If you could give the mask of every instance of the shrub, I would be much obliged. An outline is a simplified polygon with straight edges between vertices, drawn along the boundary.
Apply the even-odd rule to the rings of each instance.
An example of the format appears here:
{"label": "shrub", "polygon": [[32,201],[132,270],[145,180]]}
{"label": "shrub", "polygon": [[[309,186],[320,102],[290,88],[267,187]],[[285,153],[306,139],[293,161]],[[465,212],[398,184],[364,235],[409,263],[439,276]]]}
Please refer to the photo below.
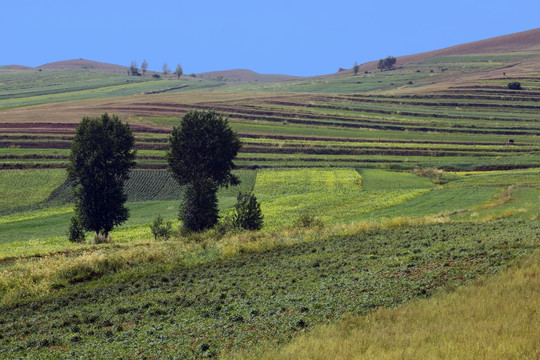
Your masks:
{"label": "shrub", "polygon": [[102,233],[96,233],[93,240],[93,244],[100,244],[107,243],[110,241],[110,237],[109,236]]}
{"label": "shrub", "polygon": [[161,78],[161,75],[156,73],[152,75],[152,77],[157,79]]}
{"label": "shrub", "polygon": [[261,230],[263,223],[263,216],[261,211],[260,204],[257,199],[253,194],[245,194],[239,193],[235,207],[234,222],[237,227],[248,230]]}
{"label": "shrub", "polygon": [[440,183],[441,178],[444,172],[445,171],[435,168],[421,168],[417,167],[414,169],[414,173],[418,176],[429,178],[435,183]]}
{"label": "shrub", "polygon": [[520,90],[522,89],[521,84],[520,82],[512,82],[508,83],[508,88],[514,90]]}
{"label": "shrub", "polygon": [[85,238],[85,232],[83,226],[79,217],[75,216],[71,217],[71,222],[68,231],[68,237],[70,242],[84,242]]}
{"label": "shrub", "polygon": [[239,228],[236,223],[235,220],[235,214],[229,214],[219,220],[218,224],[215,226],[213,230],[215,235],[219,238],[223,237],[224,236],[228,233],[232,233],[236,232]]}
{"label": "shrub", "polygon": [[158,217],[154,219],[153,223],[150,226],[151,231],[154,236],[155,239],[162,239],[166,240],[170,239],[172,226],[170,221],[166,222],[165,223],[161,215],[158,215]]}
{"label": "shrub", "polygon": [[303,229],[312,228],[320,228],[324,227],[324,224],[322,220],[316,217],[312,214],[307,212],[302,212],[299,216],[293,223],[293,227],[298,228],[305,228]]}

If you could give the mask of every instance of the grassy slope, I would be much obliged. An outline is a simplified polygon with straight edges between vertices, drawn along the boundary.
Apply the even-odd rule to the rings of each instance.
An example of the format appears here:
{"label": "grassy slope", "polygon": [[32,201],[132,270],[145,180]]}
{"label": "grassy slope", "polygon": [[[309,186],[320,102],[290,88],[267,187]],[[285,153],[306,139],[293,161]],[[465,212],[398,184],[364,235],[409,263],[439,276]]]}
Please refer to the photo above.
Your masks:
{"label": "grassy slope", "polygon": [[415,301],[405,306],[393,309],[381,309],[366,316],[349,317],[335,324],[317,329],[296,339],[290,344],[276,350],[267,348],[263,351],[252,351],[234,358],[246,359],[432,359],[538,359],[540,355],[537,341],[540,337],[540,314],[537,310],[540,306],[540,253],[538,249],[534,254],[523,259],[507,271],[492,278],[478,280],[472,285],[461,287],[453,292],[440,294],[428,299]]}
{"label": "grassy slope", "polygon": [[[280,170],[238,171],[243,184],[238,188],[221,189],[218,195],[223,215],[235,204],[237,193],[253,191],[261,202],[265,220],[264,228],[268,231],[291,227],[300,216],[306,213],[314,215],[331,227],[346,223],[379,222],[398,217],[421,219],[428,217],[439,217],[447,221],[451,219],[462,221],[487,221],[500,218],[529,219],[539,215],[537,205],[540,195],[540,172],[536,170],[519,170],[503,172],[451,173],[442,175],[447,184],[437,186],[429,179],[420,177],[411,173],[372,169],[362,169],[360,173],[351,169],[284,169]],[[63,185],[46,203],[54,207],[20,212],[11,210],[9,214],[0,217],[0,246],[2,258],[28,254],[41,254],[51,251],[57,251],[68,245],[65,238],[66,229],[72,212],[71,205],[63,205],[70,196],[70,188]],[[164,172],[146,171],[136,171],[128,187],[130,219],[111,234],[119,242],[129,242],[138,236],[145,238],[150,236],[148,225],[159,213],[167,220],[175,220],[177,215],[181,190]],[[5,182],[5,194],[11,194],[5,199],[6,203],[16,203],[20,198],[21,191],[16,192],[21,182],[30,181],[34,194],[42,194],[40,200],[42,205],[52,188],[47,182],[35,182],[36,179],[54,177],[56,187],[65,177],[63,170],[19,170],[1,172],[18,181]],[[30,238],[35,246],[27,247],[26,243]],[[171,197],[170,193],[178,191],[177,195]]]}
{"label": "grassy slope", "polygon": [[0,109],[77,100],[135,95],[153,92],[169,91],[174,92],[200,89],[222,85],[222,83],[197,80],[186,76],[181,80],[169,80],[155,79],[149,76],[141,77],[136,77],[101,71],[71,70],[54,70],[39,72],[33,70],[27,71],[6,71],[0,72],[0,77],[2,84],[0,91]]}
{"label": "grassy slope", "polygon": [[[325,229],[303,232],[264,232],[221,239],[214,232],[188,241],[183,238],[161,243],[151,240],[147,225],[165,202],[131,202],[133,221],[112,234],[115,242],[99,246],[70,244],[62,240],[21,239],[18,243],[4,244],[2,254],[22,257],[17,261],[0,264],[3,275],[0,288],[5,306],[18,305],[20,310],[8,313],[15,317],[0,325],[8,335],[1,349],[8,358],[22,352],[35,357],[56,356],[63,351],[74,351],[73,356],[85,356],[95,349],[97,342],[110,344],[101,347],[104,356],[134,356],[152,343],[165,353],[180,353],[187,357],[196,357],[257,344],[262,340],[271,342],[288,340],[303,329],[339,317],[345,312],[363,312],[381,305],[391,306],[435,291],[439,286],[456,285],[482,274],[490,273],[537,246],[538,222],[457,223],[410,226],[410,221],[397,220],[378,225],[359,223],[347,227],[341,224],[351,218],[361,220],[357,215],[378,207],[399,206],[394,202],[380,203],[385,194],[395,201],[395,192],[435,192],[431,181],[409,173],[369,169],[358,172],[354,170],[262,170],[254,182],[255,192],[266,206],[268,224],[288,224],[304,211],[323,208],[333,225]],[[533,170],[502,173],[448,174],[442,177],[450,191],[482,191],[483,176],[491,179],[488,185],[504,187],[508,182],[523,179],[517,190],[534,190],[539,178]],[[66,228],[70,207],[56,207],[39,212],[19,213],[1,219],[6,224],[38,224],[48,218],[66,217],[49,229]],[[465,208],[487,207],[493,201],[492,211],[509,203],[504,200],[461,196]],[[170,217],[175,216],[177,203],[169,203]],[[228,189],[221,197],[234,201],[234,194]],[[109,304],[105,307],[93,305],[96,297]],[[421,216],[433,213],[425,209],[410,214]],[[28,256],[53,252],[57,255],[35,258]],[[377,194],[366,202],[359,202],[365,194]],[[30,337],[16,329],[32,328]],[[42,298],[25,306],[23,299]],[[120,344],[125,340],[132,344],[128,349]],[[24,324],[15,318],[34,319]],[[284,204],[291,208],[283,214]],[[47,217],[45,211],[57,212]],[[223,328],[229,329],[223,337]]]}
{"label": "grassy slope", "polygon": [[[540,229],[537,221],[526,223],[455,224],[437,224],[316,238],[268,250],[222,257],[218,247],[207,247],[194,254],[184,253],[177,241],[162,243],[160,252],[154,247],[85,255],[83,259],[67,258],[62,262],[49,258],[39,259],[28,264],[33,271],[32,279],[44,277],[51,290],[36,301],[21,301],[22,294],[8,296],[9,303],[2,306],[3,321],[0,325],[4,338],[0,340],[0,356],[9,358],[24,355],[30,358],[51,358],[62,356],[88,357],[99,349],[99,356],[110,358],[150,355],[175,355],[184,358],[198,358],[256,345],[264,340],[273,343],[290,339],[300,332],[350,312],[363,314],[381,306],[392,307],[415,298],[429,296],[442,287],[451,287],[470,282],[478,276],[495,272],[503,268],[516,257],[536,248]],[[16,285],[10,282],[24,267],[14,268],[11,277],[1,279],[3,289]],[[142,256],[150,256],[151,261],[130,269],[126,262],[136,263]],[[18,287],[26,286],[21,272]]]}

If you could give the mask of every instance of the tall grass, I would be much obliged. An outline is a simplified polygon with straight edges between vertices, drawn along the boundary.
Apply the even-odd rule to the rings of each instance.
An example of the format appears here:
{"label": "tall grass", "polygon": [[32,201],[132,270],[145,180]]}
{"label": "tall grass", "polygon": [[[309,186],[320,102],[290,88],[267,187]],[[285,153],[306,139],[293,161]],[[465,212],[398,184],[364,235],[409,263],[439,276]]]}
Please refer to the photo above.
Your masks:
{"label": "tall grass", "polygon": [[398,308],[382,309],[366,316],[349,316],[337,323],[321,327],[296,339],[291,343],[280,348],[252,350],[248,353],[237,354],[236,359],[536,359],[540,358],[540,348],[537,343],[540,338],[540,296],[540,254],[538,250],[507,271],[492,278],[477,280],[474,285],[459,288],[453,292],[440,294],[428,299],[422,299]]}

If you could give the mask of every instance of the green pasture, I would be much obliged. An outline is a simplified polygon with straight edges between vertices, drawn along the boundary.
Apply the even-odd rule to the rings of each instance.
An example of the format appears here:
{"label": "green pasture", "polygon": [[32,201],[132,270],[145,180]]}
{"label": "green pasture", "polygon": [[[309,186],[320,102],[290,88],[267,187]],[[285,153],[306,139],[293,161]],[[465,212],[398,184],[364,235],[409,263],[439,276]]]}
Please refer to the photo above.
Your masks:
{"label": "green pasture", "polygon": [[[388,90],[403,87],[409,87],[418,82],[431,80],[437,74],[420,73],[416,73],[408,69],[381,72],[377,71],[371,72],[367,74],[361,73],[355,76],[351,75],[347,75],[338,77],[322,78],[309,78],[296,81],[292,81],[264,84],[248,84],[226,87],[225,91],[244,91],[248,92],[255,91],[282,92],[328,93],[351,93],[382,90]],[[408,83],[413,81],[413,84]]]}
{"label": "green pasture", "polygon": [[454,212],[468,211],[482,205],[489,203],[501,191],[496,188],[487,188],[451,189],[434,189],[419,196],[396,206],[392,206],[365,214],[362,219],[374,221],[379,221],[386,218],[405,217],[416,218],[418,217],[450,214]]}
{"label": "green pasture", "polygon": [[417,189],[430,189],[434,187],[433,183],[430,179],[417,176],[417,175],[407,172],[400,172],[377,169],[359,169],[358,171],[361,175],[363,179],[363,189],[366,191],[404,190]]}
{"label": "green pasture", "polygon": [[456,173],[457,178],[453,178],[455,180],[448,184],[448,187],[468,187],[491,186],[496,186],[500,187],[507,186],[540,186],[540,167],[531,169],[504,171],[476,172],[466,172]]}
{"label": "green pasture", "polygon": [[[404,202],[429,191],[423,181],[421,187],[411,187],[385,189],[381,191],[363,191],[362,186],[363,181],[371,182],[352,169],[295,169],[291,170],[262,170],[258,172],[254,192],[262,202],[261,208],[265,217],[264,229],[277,229],[284,226],[292,226],[293,222],[305,213],[315,216],[328,223],[349,222],[356,220],[362,214]],[[406,176],[401,177],[402,183],[415,182],[416,175]],[[393,174],[387,171],[386,176],[391,178]]]}

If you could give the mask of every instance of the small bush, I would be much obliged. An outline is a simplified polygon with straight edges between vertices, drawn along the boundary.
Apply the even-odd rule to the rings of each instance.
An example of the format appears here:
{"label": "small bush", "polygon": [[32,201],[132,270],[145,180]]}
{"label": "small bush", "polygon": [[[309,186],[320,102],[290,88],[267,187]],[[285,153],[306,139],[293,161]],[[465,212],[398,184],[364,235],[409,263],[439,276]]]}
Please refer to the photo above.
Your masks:
{"label": "small bush", "polygon": [[101,233],[96,233],[93,240],[93,244],[99,244],[108,243],[110,240],[111,239],[107,236]]}
{"label": "small bush", "polygon": [[217,225],[213,229],[217,237],[222,237],[226,235],[228,233],[232,233],[236,232],[239,228],[236,223],[235,220],[235,214],[230,214],[220,219],[220,220]]}
{"label": "small bush", "polygon": [[85,232],[79,217],[75,216],[71,218],[71,222],[68,231],[68,237],[70,242],[84,242],[85,238]]}
{"label": "small bush", "polygon": [[437,184],[441,182],[441,178],[444,172],[442,170],[435,168],[420,168],[418,167],[414,169],[414,173],[418,176],[424,177],[432,179],[433,182]]}
{"label": "small bush", "polygon": [[520,90],[522,89],[521,84],[520,82],[512,82],[508,83],[508,88],[512,90]]}
{"label": "small bush", "polygon": [[298,228],[302,228],[306,229],[311,228],[323,228],[324,224],[322,220],[316,217],[313,214],[306,212],[300,214],[298,218],[293,222],[293,227]]}
{"label": "small bush", "polygon": [[155,240],[161,239],[168,240],[171,236],[171,232],[172,226],[170,221],[169,221],[165,223],[161,215],[158,215],[158,216],[153,222],[150,226],[151,231],[154,236]]}
{"label": "small bush", "polygon": [[161,75],[156,73],[157,74],[153,74],[152,77],[157,79],[161,78]]}
{"label": "small bush", "polygon": [[234,224],[239,228],[250,230],[261,230],[263,223],[263,216],[261,211],[260,204],[257,199],[253,194],[245,194],[239,193],[237,200],[237,204],[235,205]]}

